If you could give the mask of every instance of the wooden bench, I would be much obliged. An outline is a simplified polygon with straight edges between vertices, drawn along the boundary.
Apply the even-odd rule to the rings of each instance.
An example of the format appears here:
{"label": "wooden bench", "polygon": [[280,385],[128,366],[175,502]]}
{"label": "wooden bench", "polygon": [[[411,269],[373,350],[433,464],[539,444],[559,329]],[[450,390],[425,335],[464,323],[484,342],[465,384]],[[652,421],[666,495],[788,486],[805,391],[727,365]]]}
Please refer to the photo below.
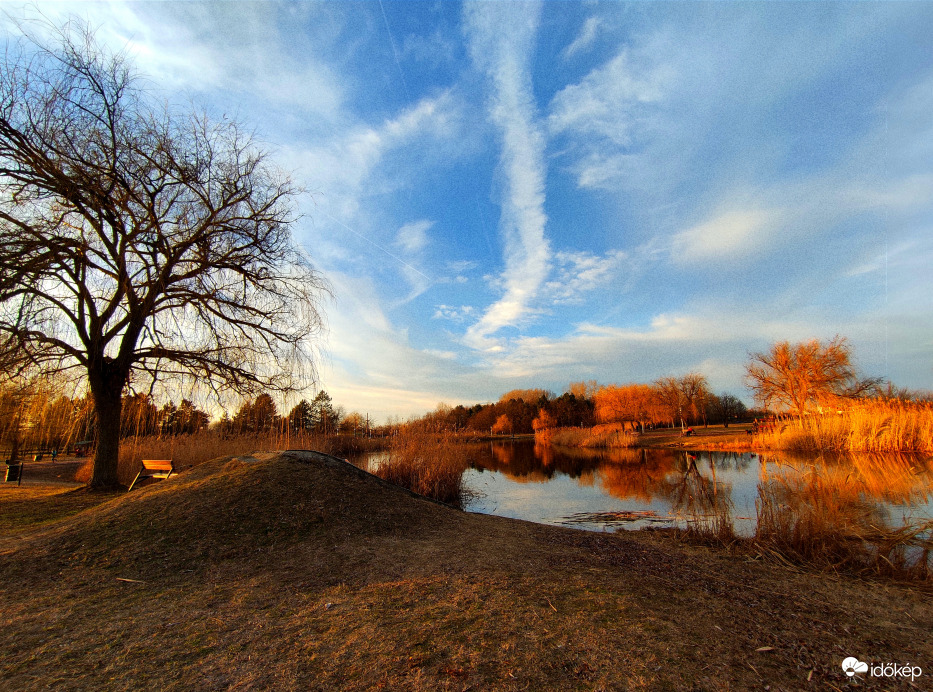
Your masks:
{"label": "wooden bench", "polygon": [[142,460],[142,465],[140,470],[129,487],[128,492],[133,488],[137,481],[143,478],[150,478],[165,479],[171,476],[175,470],[173,462],[170,458],[169,460]]}

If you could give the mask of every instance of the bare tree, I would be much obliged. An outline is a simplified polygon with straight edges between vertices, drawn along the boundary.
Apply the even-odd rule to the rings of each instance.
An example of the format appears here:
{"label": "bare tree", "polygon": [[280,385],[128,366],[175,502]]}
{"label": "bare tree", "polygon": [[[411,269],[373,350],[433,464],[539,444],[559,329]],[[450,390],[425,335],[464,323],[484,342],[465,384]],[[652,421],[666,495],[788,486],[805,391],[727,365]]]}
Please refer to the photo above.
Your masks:
{"label": "bare tree", "polygon": [[689,373],[677,379],[677,383],[682,395],[685,408],[689,413],[695,424],[702,418],[705,422],[710,393],[710,391],[706,377],[698,373]]}
{"label": "bare tree", "polygon": [[295,243],[291,234],[297,189],[238,122],[158,105],[142,86],[125,56],[104,51],[88,29],[71,24],[59,30],[50,44],[25,36],[7,48],[0,70],[0,355],[7,372],[77,370],[87,377],[98,419],[98,441],[91,487],[116,486],[121,395],[128,382],[151,385],[155,380],[190,377],[244,394],[305,386],[313,377],[313,343],[323,324],[318,305],[328,287]]}
{"label": "bare tree", "polygon": [[789,411],[799,416],[833,397],[854,397],[863,396],[877,391],[880,380],[875,378],[859,379],[851,362],[851,350],[847,340],[838,335],[825,344],[816,339],[796,344],[784,341],[774,344],[768,353],[756,353],[751,355],[751,361],[746,367],[747,381],[757,401],[767,408]]}

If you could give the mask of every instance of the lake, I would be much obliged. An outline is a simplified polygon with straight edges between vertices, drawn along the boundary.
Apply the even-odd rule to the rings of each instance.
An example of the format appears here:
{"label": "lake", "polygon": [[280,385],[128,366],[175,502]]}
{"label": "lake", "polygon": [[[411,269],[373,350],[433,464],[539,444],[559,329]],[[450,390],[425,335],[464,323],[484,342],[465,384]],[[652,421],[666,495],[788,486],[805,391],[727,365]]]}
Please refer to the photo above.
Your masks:
{"label": "lake", "polygon": [[693,452],[661,449],[585,450],[536,445],[530,439],[470,445],[471,468],[465,472],[465,483],[472,495],[465,510],[598,531],[632,528],[685,526],[724,517],[732,521],[736,534],[754,535],[759,517],[768,522],[855,522],[861,525],[891,528],[933,520],[933,463],[930,459],[907,455],[802,456],[778,453]]}

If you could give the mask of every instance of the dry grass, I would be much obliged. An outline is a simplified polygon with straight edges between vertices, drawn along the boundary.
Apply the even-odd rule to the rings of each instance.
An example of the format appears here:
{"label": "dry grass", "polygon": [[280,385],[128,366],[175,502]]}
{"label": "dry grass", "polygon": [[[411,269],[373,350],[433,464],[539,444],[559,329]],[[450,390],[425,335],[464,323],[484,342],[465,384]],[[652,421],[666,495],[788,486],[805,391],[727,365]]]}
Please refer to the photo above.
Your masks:
{"label": "dry grass", "polygon": [[463,483],[463,473],[469,466],[465,445],[444,434],[414,433],[409,432],[397,435],[391,439],[388,448],[373,472],[383,479],[426,497],[458,507],[463,505],[466,489]]}
{"label": "dry grass", "polygon": [[[839,664],[852,651],[881,661],[916,662],[928,669],[933,613],[928,594],[908,589],[827,577],[731,558],[723,553],[670,542],[663,535],[605,535],[459,512],[410,496],[346,465],[295,454],[251,463],[218,459],[148,488],[103,501],[101,505],[0,542],[0,580],[9,585],[0,614],[0,675],[6,688],[20,690],[229,689],[340,690],[565,690],[828,689],[849,684]],[[885,689],[885,682],[865,678],[861,687]]]}
{"label": "dry grass", "polygon": [[754,445],[760,449],[780,449],[798,451],[849,451],[882,452],[910,451],[928,453],[933,452],[933,404],[913,402],[872,400],[848,404],[840,413],[812,415],[780,422],[770,430],[754,435]]}
{"label": "dry grass", "polygon": [[[265,433],[233,434],[210,430],[187,435],[130,437],[121,441],[118,477],[122,484],[128,486],[139,471],[142,459],[172,459],[178,469],[188,469],[217,457],[247,455],[259,450],[314,449],[343,458],[352,455],[376,450],[385,444],[383,440],[341,435],[330,436],[271,432]],[[76,476],[76,480],[85,483],[90,480],[93,460],[89,458]]]}
{"label": "dry grass", "polygon": [[598,425],[591,428],[551,428],[536,434],[536,440],[545,444],[567,447],[600,448],[629,448],[637,445],[637,435],[627,434],[622,424],[616,423]]}

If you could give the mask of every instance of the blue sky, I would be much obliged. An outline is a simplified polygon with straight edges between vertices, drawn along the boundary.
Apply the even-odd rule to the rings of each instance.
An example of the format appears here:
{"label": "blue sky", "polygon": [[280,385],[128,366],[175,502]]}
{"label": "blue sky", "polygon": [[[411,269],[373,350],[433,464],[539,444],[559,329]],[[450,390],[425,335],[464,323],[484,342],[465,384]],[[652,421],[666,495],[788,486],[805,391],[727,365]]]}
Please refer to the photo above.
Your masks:
{"label": "blue sky", "polygon": [[[561,393],[570,381],[649,382],[660,376],[702,372],[716,392],[732,392],[751,402],[742,380],[749,351],[765,350],[773,341],[848,336],[861,370],[910,388],[933,387],[933,3],[850,3],[384,2],[272,2],[42,3],[42,12],[53,21],[72,12],[90,21],[105,44],[128,50],[158,96],[250,122],[279,162],[307,190],[296,235],[334,287],[319,381],[338,404],[382,418],[427,412],[437,404],[494,400],[510,388],[545,387]],[[35,12],[4,5],[13,17]]]}

